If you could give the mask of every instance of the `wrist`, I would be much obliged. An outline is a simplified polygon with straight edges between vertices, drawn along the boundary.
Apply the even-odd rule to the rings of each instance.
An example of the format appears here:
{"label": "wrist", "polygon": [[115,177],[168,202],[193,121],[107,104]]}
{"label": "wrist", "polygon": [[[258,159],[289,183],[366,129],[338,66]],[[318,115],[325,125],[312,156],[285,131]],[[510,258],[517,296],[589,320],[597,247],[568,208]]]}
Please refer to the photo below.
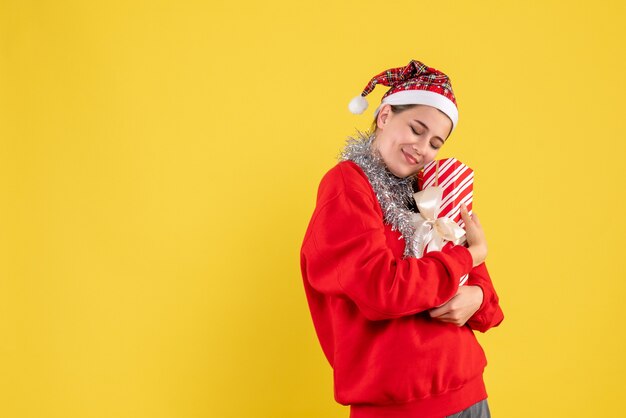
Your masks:
{"label": "wrist", "polygon": [[481,286],[477,285],[466,285],[469,287],[474,289],[475,297],[475,301],[477,308],[476,312],[475,313],[479,311],[483,306],[484,300],[484,292]]}
{"label": "wrist", "polygon": [[480,264],[483,263],[486,257],[486,250],[487,249],[482,246],[471,245],[473,246],[468,247],[468,251],[469,250],[472,257],[473,263],[473,267],[475,267]]}
{"label": "wrist", "polygon": [[478,255],[475,246],[469,246],[468,249],[471,255],[472,259],[472,267],[474,267],[478,265]]}

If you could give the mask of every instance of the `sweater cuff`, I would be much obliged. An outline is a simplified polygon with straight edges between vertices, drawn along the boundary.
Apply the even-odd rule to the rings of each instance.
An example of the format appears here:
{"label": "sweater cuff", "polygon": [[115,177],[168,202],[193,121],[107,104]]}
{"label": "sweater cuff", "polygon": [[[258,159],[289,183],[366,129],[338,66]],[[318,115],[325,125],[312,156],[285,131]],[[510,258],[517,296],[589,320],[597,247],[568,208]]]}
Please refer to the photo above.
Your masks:
{"label": "sweater cuff", "polygon": [[456,260],[458,260],[458,271],[453,272],[459,281],[461,277],[465,274],[469,274],[473,267],[473,259],[471,254],[465,246],[461,245],[455,245],[448,243],[451,245],[445,245],[442,251],[452,256]]}

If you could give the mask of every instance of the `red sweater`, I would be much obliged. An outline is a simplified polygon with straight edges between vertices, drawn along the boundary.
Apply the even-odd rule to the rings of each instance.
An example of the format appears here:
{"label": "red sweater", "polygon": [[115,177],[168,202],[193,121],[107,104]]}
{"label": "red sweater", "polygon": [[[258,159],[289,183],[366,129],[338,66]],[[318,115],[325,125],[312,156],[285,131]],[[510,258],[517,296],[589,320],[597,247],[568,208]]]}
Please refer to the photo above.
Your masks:
{"label": "red sweater", "polygon": [[[487,360],[472,330],[484,332],[502,322],[503,314],[485,264],[472,268],[472,258],[467,248],[449,243],[440,251],[427,252],[422,258],[403,258],[404,242],[399,233],[383,222],[383,213],[367,178],[359,166],[349,160],[338,164],[325,175],[319,187],[316,207],[305,235],[301,250],[301,268],[306,295],[316,332],[325,355],[334,371],[334,396],[338,403],[351,406],[350,418],[381,418],[442,417],[459,411],[487,397],[482,377]],[[467,284],[481,286],[484,296],[482,305],[465,326],[460,327],[429,318],[427,310],[445,303],[456,294],[460,277],[468,272],[469,276]]]}

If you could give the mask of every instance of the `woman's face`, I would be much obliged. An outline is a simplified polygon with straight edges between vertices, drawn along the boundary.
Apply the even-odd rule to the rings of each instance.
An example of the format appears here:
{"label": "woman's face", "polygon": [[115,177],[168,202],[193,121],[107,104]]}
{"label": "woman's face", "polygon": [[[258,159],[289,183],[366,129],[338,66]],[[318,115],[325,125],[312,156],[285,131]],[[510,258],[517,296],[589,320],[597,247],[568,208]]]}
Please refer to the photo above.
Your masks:
{"label": "woman's face", "polygon": [[418,105],[399,113],[392,113],[390,105],[386,104],[381,108],[377,117],[377,131],[373,146],[378,149],[384,162],[391,173],[398,177],[403,178],[416,174],[428,163],[434,160],[439,149],[444,143],[452,129],[452,122],[448,117],[436,108],[425,105]]}

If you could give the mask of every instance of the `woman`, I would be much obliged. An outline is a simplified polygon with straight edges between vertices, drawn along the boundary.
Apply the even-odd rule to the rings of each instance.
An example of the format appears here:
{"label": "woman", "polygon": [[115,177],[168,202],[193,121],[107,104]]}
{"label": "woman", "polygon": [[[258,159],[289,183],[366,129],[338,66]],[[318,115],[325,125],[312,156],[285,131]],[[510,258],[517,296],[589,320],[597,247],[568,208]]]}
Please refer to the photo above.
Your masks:
{"label": "woman", "polygon": [[[484,332],[502,321],[503,315],[484,261],[488,249],[477,215],[469,216],[465,207],[462,212],[469,247],[448,243],[441,251],[431,251],[416,259],[414,252],[411,213],[416,210],[412,197],[416,187],[416,174],[434,158],[457,124],[458,112],[449,79],[445,74],[414,59],[406,66],[384,71],[370,81],[361,95],[350,103],[352,113],[362,113],[368,105],[364,98],[378,84],[390,86],[376,112],[372,130],[349,140],[339,163],[325,174],[319,186],[316,206],[301,247],[301,267],[306,295],[317,335],[325,355],[334,370],[335,400],[344,405],[350,405],[350,418],[391,417],[490,417],[482,375],[487,360],[472,330]],[[464,286],[459,285],[460,278],[468,272],[470,277]]]}

